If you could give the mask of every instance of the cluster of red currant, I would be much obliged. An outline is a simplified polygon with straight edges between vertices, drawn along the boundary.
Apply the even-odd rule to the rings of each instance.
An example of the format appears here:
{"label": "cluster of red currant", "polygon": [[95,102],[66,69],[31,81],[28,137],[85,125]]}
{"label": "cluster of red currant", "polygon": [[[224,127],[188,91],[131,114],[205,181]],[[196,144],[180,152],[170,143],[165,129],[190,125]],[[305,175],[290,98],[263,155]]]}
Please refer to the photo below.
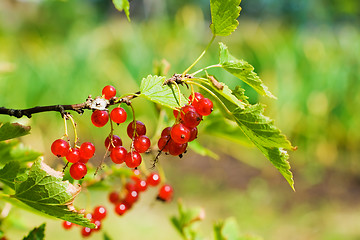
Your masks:
{"label": "cluster of red currant", "polygon": [[80,147],[75,146],[74,148],[70,148],[70,146],[68,142],[62,139],[58,139],[53,142],[51,146],[51,150],[54,155],[58,157],[65,157],[69,163],[73,163],[72,164],[69,171],[72,178],[78,180],[82,179],[86,175],[87,171],[86,163],[94,156],[95,150],[95,146],[90,142],[86,142],[82,143]]}
{"label": "cluster of red currant", "polygon": [[150,148],[151,144],[150,139],[146,135],[146,127],[143,123],[139,121],[130,122],[127,128],[127,133],[132,142],[131,141],[130,151],[127,151],[122,145],[122,141],[120,137],[116,135],[108,136],[105,141],[105,146],[110,152],[110,157],[113,162],[117,164],[125,163],[129,168],[135,168],[139,166],[142,162],[142,158],[140,154],[146,152]]}
{"label": "cluster of red currant", "polygon": [[188,143],[196,139],[198,132],[197,126],[199,125],[202,120],[202,116],[207,116],[212,113],[213,108],[213,104],[211,100],[205,97],[200,93],[196,92],[189,96],[189,104],[184,106],[179,110],[174,110],[173,113],[176,119],[175,123],[172,127],[168,127],[163,130],[160,138],[158,141],[158,146],[161,151],[167,153],[171,155],[178,156],[182,154],[186,151]]}
{"label": "cluster of red currant", "polygon": [[[151,144],[150,139],[146,135],[146,126],[142,122],[138,121],[133,121],[129,123],[127,129],[127,133],[132,141],[130,151],[127,151],[122,145],[122,141],[119,136],[110,134],[105,141],[105,146],[110,153],[110,157],[113,162],[117,164],[125,163],[129,168],[135,168],[139,166],[142,162],[142,158],[140,154],[145,152],[149,149]],[[93,124],[97,127],[101,127],[105,125],[109,120],[109,115],[108,111],[104,110],[95,110],[92,114],[91,119]],[[110,120],[118,124],[125,122],[127,118],[127,114],[125,110],[120,107],[116,107],[111,111],[110,116]],[[114,87],[110,86],[106,86],[102,91],[104,98],[108,100],[116,96],[116,91]]]}
{"label": "cluster of red currant", "polygon": [[[89,219],[89,220],[97,226],[95,227],[97,228],[93,229],[87,227],[83,227],[81,231],[81,235],[84,237],[86,237],[90,236],[93,231],[99,231],[101,228],[101,222],[106,216],[107,212],[104,206],[97,206],[92,214],[90,213],[86,214],[85,217]],[[67,230],[71,228],[72,228],[73,225],[77,226],[79,226],[68,221],[63,221],[63,228]]]}
{"label": "cluster of red currant", "polygon": [[[150,173],[147,177],[141,177],[140,171],[136,169],[130,179],[125,185],[121,192],[114,191],[109,194],[109,201],[115,205],[115,213],[121,216],[127,212],[139,198],[139,194],[147,190],[149,185],[153,187],[159,185],[161,181],[159,174],[154,172]],[[160,187],[157,199],[164,201],[171,201],[173,193],[173,189],[169,184],[165,184]]]}

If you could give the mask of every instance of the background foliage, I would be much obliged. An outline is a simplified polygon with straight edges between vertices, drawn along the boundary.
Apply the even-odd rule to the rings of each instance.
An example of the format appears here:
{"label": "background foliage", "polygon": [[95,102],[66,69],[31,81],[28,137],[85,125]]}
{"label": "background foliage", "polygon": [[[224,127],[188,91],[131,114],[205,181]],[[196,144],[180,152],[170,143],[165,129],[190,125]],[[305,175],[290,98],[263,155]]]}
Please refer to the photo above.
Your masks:
{"label": "background foliage", "polygon": [[[204,233],[210,230],[214,220],[234,215],[243,232],[255,233],[267,239],[359,239],[360,207],[357,202],[360,190],[359,174],[360,115],[356,109],[360,108],[359,87],[360,55],[359,6],[358,1],[296,1],[246,0],[241,3],[242,9],[239,29],[229,38],[220,39],[231,49],[232,55],[245,59],[251,64],[278,100],[264,99],[244,85],[252,104],[260,98],[269,106],[266,113],[276,120],[277,125],[299,149],[293,153],[290,160],[296,183],[296,194],[291,190],[282,178],[255,148],[251,151],[243,146],[245,139],[218,140],[217,136],[204,135],[198,140],[220,156],[221,161],[205,158],[191,153],[181,160],[170,158],[162,160],[169,179],[175,186],[177,196],[182,196],[188,205],[204,207],[207,214],[202,229]],[[130,11],[132,19],[130,24],[123,13],[118,13],[110,1],[54,1],[33,2],[4,0],[0,2],[0,106],[23,108],[40,105],[81,103],[89,94],[98,95],[104,85],[111,83],[125,94],[138,90],[142,78],[153,72],[153,63],[165,59],[172,64],[169,73],[183,70],[197,57],[212,34],[208,27],[210,20],[208,1],[132,1]],[[179,238],[166,217],[176,213],[176,204],[165,206],[153,203],[150,192],[133,211],[121,219],[113,215],[106,223],[105,229],[111,235],[115,226],[130,239],[138,239],[150,236],[160,239]],[[62,134],[62,121],[57,113],[44,113],[20,121],[32,125],[32,134],[21,139],[24,144],[45,153],[45,158],[56,167],[56,162],[49,152],[51,142]],[[7,224],[17,223],[10,230],[15,239],[26,235],[29,230],[41,224],[43,219],[18,212]],[[82,117],[75,116],[81,137],[102,145],[107,132],[91,126],[89,112]],[[155,132],[157,111],[151,103],[139,99],[134,101],[138,116]],[[52,236],[73,236],[77,234],[62,230],[58,221],[49,220],[45,233]],[[77,204],[92,206],[106,201],[106,194],[97,191],[88,202],[85,195],[79,196]],[[218,46],[213,44],[203,62],[204,66],[218,61]],[[216,73],[231,82],[233,77],[227,73]],[[221,127],[221,118],[218,123],[205,128]],[[1,115],[1,122],[10,119]],[[163,226],[163,232],[158,232],[158,226]],[[30,223],[26,218],[35,219]]]}

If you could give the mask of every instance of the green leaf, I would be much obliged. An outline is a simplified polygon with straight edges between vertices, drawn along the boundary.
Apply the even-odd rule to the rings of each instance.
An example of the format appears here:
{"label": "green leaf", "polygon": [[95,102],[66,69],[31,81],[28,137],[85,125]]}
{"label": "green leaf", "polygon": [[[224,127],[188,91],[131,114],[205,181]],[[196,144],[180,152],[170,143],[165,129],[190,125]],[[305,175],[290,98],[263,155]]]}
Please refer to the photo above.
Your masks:
{"label": "green leaf", "polygon": [[43,240],[45,236],[45,223],[43,224],[38,227],[33,229],[28,235],[29,236],[24,237],[23,240]]}
{"label": "green leaf", "polygon": [[232,94],[238,99],[243,102],[248,104],[249,102],[248,103],[248,98],[245,94],[245,90],[239,86],[236,86],[234,90],[232,90]]}
{"label": "green leaf", "polygon": [[219,112],[215,111],[211,114],[211,118],[207,119],[203,124],[202,133],[227,140],[237,144],[243,145],[249,147],[254,146],[252,142],[245,136],[242,130],[238,127],[237,123],[232,120],[227,119],[222,116]]}
{"label": "green leaf", "polygon": [[230,119],[233,119],[232,115],[232,111],[233,111],[238,108],[244,109],[246,105],[241,101],[236,98],[237,97],[232,94],[232,92],[229,88],[225,83],[219,82],[219,83],[223,85],[223,89],[219,89],[212,84],[210,80],[201,78],[199,79],[193,79],[196,80],[200,80],[201,85],[202,85],[213,93],[213,94],[217,96],[215,97],[207,91],[203,90],[205,89],[200,89],[200,92],[205,96],[212,99],[217,105],[217,106],[224,116]]}
{"label": "green leaf", "polygon": [[[253,105],[247,104],[241,101],[234,96],[232,91],[223,83],[224,88],[221,90],[212,85],[210,81],[206,81],[200,78],[202,86],[210,90],[216,97],[208,93],[206,96],[213,99],[224,115],[229,119],[236,122],[242,131],[270,161],[275,166],[288,182],[294,190],[294,185],[293,176],[290,170],[290,165],[288,161],[288,154],[284,149],[294,150],[295,149],[287,139],[275,125],[271,119],[263,115],[264,107],[260,104]],[[206,94],[206,91],[201,91],[205,94]]]}
{"label": "green leaf", "polygon": [[11,140],[9,141],[4,141],[0,142],[0,165],[2,165],[12,161],[18,161],[23,163],[26,162],[34,161],[43,154],[40,153],[32,150],[26,147],[17,140]]}
{"label": "green leaf", "polygon": [[198,236],[198,231],[195,230],[195,223],[196,223],[204,219],[205,211],[201,208],[187,208],[183,205],[181,201],[180,202],[179,200],[178,205],[179,216],[175,216],[171,217],[171,221],[183,238],[188,239],[201,239],[199,235]]}
{"label": "green leaf", "polygon": [[239,23],[237,20],[240,14],[241,9],[240,4],[241,0],[210,0],[210,5],[212,22],[210,27],[214,35],[219,36],[226,36],[230,35],[234,31],[235,31]]}
{"label": "green leaf", "polygon": [[255,145],[271,162],[275,166],[288,182],[294,190],[294,185],[293,176],[290,170],[290,165],[288,161],[287,161],[289,157],[287,153],[284,149],[295,149],[287,139],[275,125],[271,119],[263,115],[264,107],[259,104],[254,105],[250,105],[245,109],[236,109],[233,113],[234,118],[238,125],[244,133]]}
{"label": "green leaf", "polygon": [[67,181],[62,181],[62,177],[63,173],[54,170],[40,160],[35,161],[30,170],[25,181],[15,181],[15,193],[13,197],[20,201],[37,210],[51,216],[75,223],[82,226],[93,228],[96,226],[81,214],[77,213],[73,205],[73,202],[75,198],[80,191],[80,187],[72,185]]}
{"label": "green leaf", "polygon": [[269,90],[268,92],[268,87],[264,85],[262,81],[259,77],[254,71],[254,67],[247,62],[243,60],[239,60],[234,57],[230,54],[226,45],[220,42],[219,44],[220,48],[220,64],[222,67],[224,69],[241,80],[246,83],[259,93],[259,94],[273,98],[276,98]]}
{"label": "green leaf", "polygon": [[113,0],[113,3],[116,9],[121,12],[122,11],[124,11],[127,17],[128,21],[130,21],[130,12],[129,14],[130,5],[128,0]]}
{"label": "green leaf", "polygon": [[[163,85],[164,81],[165,81],[165,77],[161,76],[154,76],[150,75],[148,76],[142,80],[140,87],[141,96],[142,96],[154,102],[173,109],[177,108],[180,106],[178,100],[179,102],[179,96],[178,91],[171,87],[167,85]],[[180,94],[181,104],[185,104],[186,100],[182,94]]]}
{"label": "green leaf", "polygon": [[207,156],[213,158],[217,160],[219,159],[219,156],[215,153],[209,149],[201,145],[200,143],[196,141],[193,141],[189,143],[190,150],[191,149],[198,154],[202,156]]}
{"label": "green leaf", "polygon": [[20,164],[18,161],[14,161],[7,163],[0,171],[0,181],[7,185],[8,186],[13,189],[15,189],[15,184],[14,182],[20,172],[23,173],[26,171],[23,169],[21,169]]}
{"label": "green leaf", "polygon": [[213,228],[214,232],[215,240],[262,240],[262,238],[260,237],[246,234],[242,234],[240,233],[237,221],[233,218],[229,218],[224,221],[221,221],[217,223],[215,223]]}
{"label": "green leaf", "polygon": [[7,122],[5,123],[0,123],[0,141],[2,141],[6,140],[23,136],[29,134],[31,127],[29,126],[24,126],[20,124],[16,123],[11,123]]}
{"label": "green leaf", "polygon": [[230,218],[223,221],[221,221],[215,224],[213,230],[214,230],[215,240],[225,240],[230,239],[235,240],[239,240],[240,238],[239,230],[238,225],[235,219],[234,218]]}

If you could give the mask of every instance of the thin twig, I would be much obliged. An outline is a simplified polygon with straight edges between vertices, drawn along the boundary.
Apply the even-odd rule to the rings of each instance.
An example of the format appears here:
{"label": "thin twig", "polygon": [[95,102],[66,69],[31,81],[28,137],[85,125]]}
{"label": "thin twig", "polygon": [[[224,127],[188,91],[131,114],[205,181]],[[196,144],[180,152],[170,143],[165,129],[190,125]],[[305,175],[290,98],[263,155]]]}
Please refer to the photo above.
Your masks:
{"label": "thin twig", "polygon": [[0,107],[0,114],[5,115],[13,116],[19,118],[25,117],[31,118],[33,114],[44,112],[51,112],[53,111],[61,113],[63,117],[66,111],[74,111],[81,114],[86,110],[92,110],[99,109],[99,106],[97,106],[97,102],[101,99],[101,101],[106,101],[105,109],[109,106],[124,102],[128,104],[130,100],[137,97],[141,93],[139,92],[132,94],[128,95],[121,98],[117,98],[115,97],[109,100],[106,100],[100,97],[93,99],[89,96],[86,101],[86,102],[78,104],[64,105],[37,106],[32,108],[22,109],[12,109],[4,107]]}

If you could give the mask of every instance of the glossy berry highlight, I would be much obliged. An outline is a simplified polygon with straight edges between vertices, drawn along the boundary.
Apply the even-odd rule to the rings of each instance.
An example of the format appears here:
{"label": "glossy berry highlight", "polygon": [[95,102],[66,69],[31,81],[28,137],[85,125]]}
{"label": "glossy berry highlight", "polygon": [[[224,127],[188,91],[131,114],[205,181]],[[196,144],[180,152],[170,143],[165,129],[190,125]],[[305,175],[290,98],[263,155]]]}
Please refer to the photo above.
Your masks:
{"label": "glossy berry highlight", "polygon": [[109,113],[107,111],[103,110],[96,110],[92,113],[91,118],[91,120],[94,126],[98,127],[102,127],[105,126],[109,119]]}
{"label": "glossy berry highlight", "polygon": [[105,139],[105,145],[106,149],[109,149],[107,150],[112,151],[114,147],[122,146],[122,141],[120,137],[116,135],[112,135],[112,136],[113,137],[109,136]]}
{"label": "glossy berry highlight", "polygon": [[83,143],[82,143],[79,150],[80,152],[80,157],[83,159],[89,159],[93,157],[95,153],[95,148],[94,144],[93,144],[90,142],[85,142]]}
{"label": "glossy berry highlight", "polygon": [[110,114],[110,117],[112,121],[118,124],[125,122],[127,118],[127,114],[125,110],[124,109],[120,107],[117,107],[113,109]]}
{"label": "glossy berry highlight", "polygon": [[151,144],[150,140],[147,136],[143,135],[142,135],[135,138],[133,144],[134,147],[137,152],[142,153],[146,152],[149,148]]}
{"label": "glossy berry highlight", "polygon": [[148,185],[153,186],[157,186],[160,182],[161,181],[160,176],[158,173],[154,172],[153,172],[148,175],[150,176],[148,176],[146,181]]}
{"label": "glossy berry highlight", "polygon": [[180,144],[187,143],[190,137],[190,131],[184,124],[178,123],[180,124],[175,124],[172,128],[170,134],[171,132],[171,139],[175,142]]}
{"label": "glossy berry highlight", "polygon": [[211,100],[207,98],[202,98],[204,99],[199,100],[199,102],[194,106],[196,110],[199,114],[203,116],[207,116],[210,115],[213,110],[213,104]]}
{"label": "glossy berry highlight", "polygon": [[70,148],[69,144],[65,140],[59,139],[57,139],[52,143],[51,148],[52,153],[58,157],[65,157],[68,153]]}
{"label": "glossy berry highlight", "polygon": [[111,152],[110,157],[113,162],[117,164],[120,164],[124,162],[127,155],[127,151],[124,147],[120,146],[116,146],[118,147],[113,148]]}
{"label": "glossy berry highlight", "polygon": [[[140,121],[136,121],[134,124],[134,122],[130,122],[127,128],[127,132],[128,136],[132,139],[135,132],[135,137],[138,136],[145,135],[146,133],[146,128],[145,124]],[[136,124],[136,128],[135,130],[135,126]]]}
{"label": "glossy berry highlight", "polygon": [[82,179],[86,174],[87,172],[87,168],[85,164],[81,162],[76,162],[78,163],[74,163],[70,168],[70,174],[73,179],[78,180]]}
{"label": "glossy berry highlight", "polygon": [[107,213],[107,212],[104,206],[97,206],[94,210],[93,215],[92,213],[92,218],[96,220],[101,220],[105,218]]}
{"label": "glossy berry highlight", "polygon": [[80,153],[79,148],[71,148],[66,156],[67,161],[71,163],[75,163],[79,161],[80,159]]}
{"label": "glossy berry highlight", "polygon": [[102,91],[102,96],[103,94],[104,98],[109,100],[110,99],[116,96],[116,91],[115,87],[111,86],[112,85],[108,85],[104,87]]}
{"label": "glossy berry highlight", "polygon": [[125,162],[128,167],[131,168],[135,168],[139,166],[141,164],[142,160],[142,159],[141,155],[137,152],[135,151],[131,151],[133,152],[128,152],[125,158]]}
{"label": "glossy berry highlight", "polygon": [[173,195],[173,189],[170,185],[166,184],[162,186],[159,191],[157,199],[158,198],[159,200],[166,201],[170,201],[172,199]]}

